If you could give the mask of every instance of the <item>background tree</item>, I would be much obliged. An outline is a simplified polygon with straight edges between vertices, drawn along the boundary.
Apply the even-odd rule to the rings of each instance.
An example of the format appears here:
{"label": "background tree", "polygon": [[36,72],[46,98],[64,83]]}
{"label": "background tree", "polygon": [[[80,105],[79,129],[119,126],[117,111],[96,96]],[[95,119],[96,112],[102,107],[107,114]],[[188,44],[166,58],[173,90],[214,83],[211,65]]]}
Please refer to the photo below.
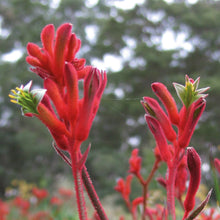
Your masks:
{"label": "background tree", "polygon": [[[168,85],[171,92],[176,96],[171,82],[183,83],[185,74],[193,78],[201,77],[200,87],[210,86],[207,109],[192,140],[191,144],[207,157],[211,147],[215,153],[219,144],[220,118],[218,113],[220,106],[218,99],[220,92],[220,46],[220,2],[212,0],[208,1],[201,0],[194,4],[182,0],[171,3],[161,0],[146,0],[129,8],[129,3],[135,1],[109,1],[105,0],[93,1],[84,0],[40,1],[13,0],[9,1],[3,0],[0,4],[0,67],[1,71],[0,78],[0,137],[0,184],[1,194],[13,178],[24,178],[30,181],[38,180],[41,184],[48,183],[55,174],[71,172],[50,148],[51,140],[47,131],[34,119],[25,119],[14,105],[10,104],[7,97],[9,90],[22,82],[27,82],[32,78],[35,85],[41,85],[41,80],[28,70],[28,66],[25,61],[26,53],[26,44],[30,41],[35,43],[40,42],[40,31],[47,23],[54,23],[56,27],[62,23],[67,22],[73,23],[73,28],[77,35],[82,41],[82,47],[79,56],[87,58],[87,64],[93,64],[100,68],[106,68],[108,73],[108,85],[97,117],[90,136],[92,147],[88,160],[88,168],[92,175],[95,183],[102,195],[113,191],[116,178],[124,173],[128,165],[128,157],[133,147],[139,147],[142,155],[146,156],[146,173],[153,161],[152,152],[155,144],[148,130],[144,120],[144,110],[140,103],[143,96],[152,95],[150,84],[155,81],[159,81]],[[15,59],[13,62],[9,62],[8,56]],[[204,176],[209,179],[209,175]]]}

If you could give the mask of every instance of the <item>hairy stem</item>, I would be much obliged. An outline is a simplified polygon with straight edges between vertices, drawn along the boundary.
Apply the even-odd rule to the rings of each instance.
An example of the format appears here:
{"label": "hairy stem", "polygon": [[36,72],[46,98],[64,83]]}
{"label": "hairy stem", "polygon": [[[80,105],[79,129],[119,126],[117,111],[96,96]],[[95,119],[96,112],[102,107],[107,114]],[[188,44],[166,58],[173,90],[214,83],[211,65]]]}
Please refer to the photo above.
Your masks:
{"label": "hairy stem", "polygon": [[145,182],[141,181],[141,182],[143,186],[143,207],[142,220],[145,220],[146,215],[145,214],[146,209],[147,205],[147,200],[148,186],[154,175],[154,174],[158,168],[159,162],[159,160],[156,160],[154,163],[154,165],[148,177]]}
{"label": "hairy stem", "polygon": [[78,164],[79,158],[77,153],[76,152],[72,152],[71,154],[71,158],[74,163],[72,163],[72,171],[74,179],[76,195],[77,204],[79,216],[80,220],[87,220],[87,214],[86,207],[83,190],[83,186],[81,174],[81,170],[78,168]]}
{"label": "hairy stem", "polygon": [[84,185],[87,191],[89,197],[100,219],[101,220],[108,220],[108,218],[103,208],[98,196],[94,187],[92,183],[91,179],[87,170],[86,166],[84,166],[82,170],[82,177]]}

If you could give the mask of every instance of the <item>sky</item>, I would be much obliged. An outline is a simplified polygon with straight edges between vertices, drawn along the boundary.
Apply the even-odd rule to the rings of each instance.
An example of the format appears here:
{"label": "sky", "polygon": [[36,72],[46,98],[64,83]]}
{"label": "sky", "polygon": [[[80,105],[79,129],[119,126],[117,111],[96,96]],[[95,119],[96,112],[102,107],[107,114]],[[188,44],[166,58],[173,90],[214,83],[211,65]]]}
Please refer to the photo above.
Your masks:
{"label": "sky", "polygon": [[[154,42],[160,41],[162,50],[168,50],[177,48],[181,48],[186,52],[192,50],[192,45],[188,42],[186,42],[187,34],[183,32],[175,35],[173,31],[168,29],[162,34],[161,38],[157,39],[150,39]],[[121,51],[121,56],[114,56],[110,54],[104,55],[103,60],[93,59],[92,65],[98,66],[102,69],[106,69],[115,72],[120,71],[123,67],[123,62],[131,58],[132,52],[131,48],[128,47]],[[109,4],[116,7],[121,9],[128,10],[133,8],[137,5],[143,4],[144,0],[108,0]],[[19,47],[8,53],[1,56],[2,61],[9,62],[15,62],[22,57],[24,51]],[[89,27],[86,31],[88,37],[91,42],[95,40],[96,32],[95,27]],[[98,0],[87,0],[85,5],[89,8],[95,6],[98,2]],[[161,14],[156,13],[154,14],[149,14],[150,18],[156,22],[156,21],[161,19]],[[60,5],[60,0],[52,0],[50,4],[51,8],[56,8]],[[3,35],[7,36],[7,31],[1,28],[1,23],[2,21],[0,17],[0,35],[3,36]],[[199,0],[185,0],[190,4],[194,4]],[[171,3],[175,0],[165,0],[169,3]],[[114,62],[114,66],[110,65]]]}

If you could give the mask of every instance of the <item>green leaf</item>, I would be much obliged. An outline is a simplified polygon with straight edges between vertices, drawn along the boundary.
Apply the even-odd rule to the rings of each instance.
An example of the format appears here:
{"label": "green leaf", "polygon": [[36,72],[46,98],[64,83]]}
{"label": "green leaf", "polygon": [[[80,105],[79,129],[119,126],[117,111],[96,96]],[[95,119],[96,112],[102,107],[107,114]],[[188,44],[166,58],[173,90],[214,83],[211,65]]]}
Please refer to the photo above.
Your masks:
{"label": "green leaf", "polygon": [[212,190],[212,188],[208,193],[205,199],[192,213],[188,216],[186,220],[192,220],[196,218],[201,212],[207,204],[211,196]]}

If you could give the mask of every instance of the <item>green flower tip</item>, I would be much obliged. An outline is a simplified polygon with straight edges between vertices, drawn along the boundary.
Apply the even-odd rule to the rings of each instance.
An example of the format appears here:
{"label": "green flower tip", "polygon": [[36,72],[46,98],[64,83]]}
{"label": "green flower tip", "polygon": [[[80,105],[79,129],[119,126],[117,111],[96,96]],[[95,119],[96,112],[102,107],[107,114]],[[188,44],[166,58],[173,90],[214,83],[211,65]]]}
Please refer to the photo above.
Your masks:
{"label": "green flower tip", "polygon": [[29,83],[24,86],[22,84],[20,88],[16,87],[16,89],[12,89],[11,91],[11,95],[10,93],[9,96],[11,99],[10,101],[13,103],[19,104],[21,107],[22,113],[23,115],[38,114],[37,106],[41,101],[45,94],[46,90],[44,89],[35,89],[31,91],[30,90],[32,85],[32,81],[29,82]]}
{"label": "green flower tip", "polygon": [[204,88],[198,89],[200,78],[199,76],[195,81],[192,79],[187,76],[189,75],[186,75],[185,80],[185,86],[182,85],[177,83],[173,83],[174,86],[178,96],[183,103],[186,107],[187,108],[194,102],[201,98],[203,98],[207,97],[208,94],[202,94],[207,91],[210,87],[206,87]]}

